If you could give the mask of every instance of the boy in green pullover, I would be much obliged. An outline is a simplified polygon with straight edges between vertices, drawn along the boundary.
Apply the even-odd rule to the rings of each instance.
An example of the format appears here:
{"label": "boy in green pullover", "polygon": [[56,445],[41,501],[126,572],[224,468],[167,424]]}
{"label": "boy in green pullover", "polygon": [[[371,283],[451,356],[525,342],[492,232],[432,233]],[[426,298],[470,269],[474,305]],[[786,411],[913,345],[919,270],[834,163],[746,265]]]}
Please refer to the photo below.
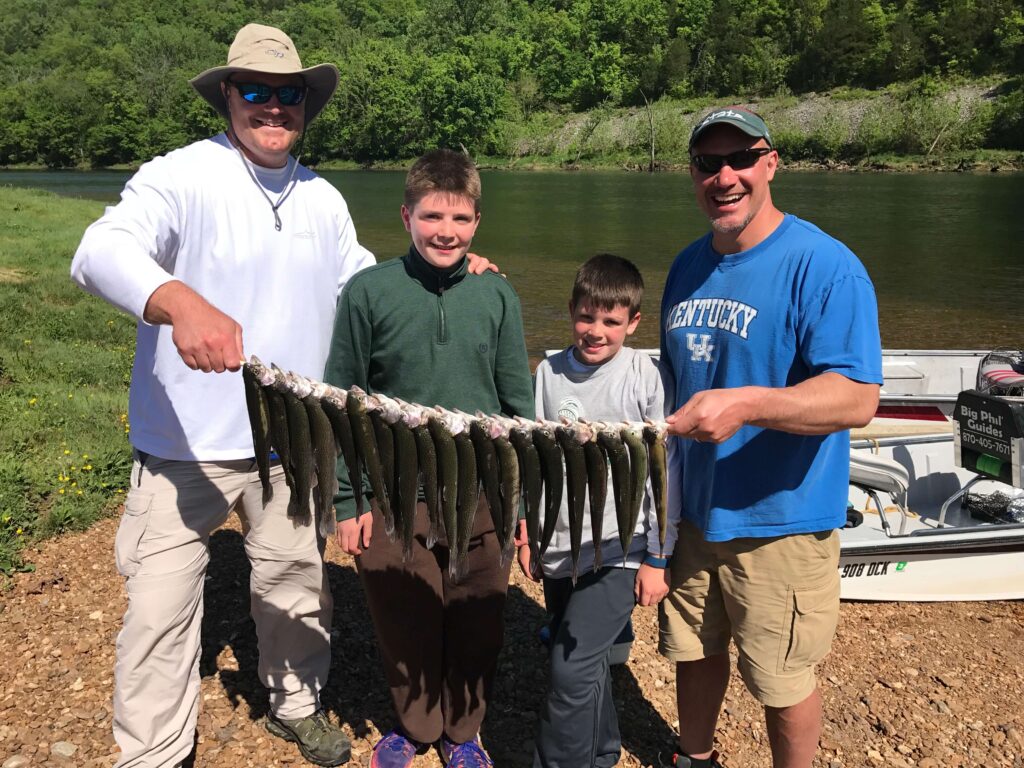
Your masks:
{"label": "boy in green pullover", "polygon": [[[450,150],[436,150],[420,158],[408,173],[401,216],[413,242],[406,255],[363,270],[347,282],[339,306],[324,380],[346,389],[356,386],[411,402],[465,411],[534,417],[534,402],[518,297],[506,280],[490,271],[478,276],[467,272],[466,254],[479,221],[480,179],[471,159]],[[379,509],[358,516],[346,470],[339,464],[339,491],[336,501],[339,547],[354,556],[374,625],[399,725],[375,745],[370,768],[407,768],[417,754],[436,741],[443,760],[454,768],[483,768],[492,764],[477,738],[503,639],[503,611],[511,563],[500,566],[500,550],[483,493],[477,510],[465,575],[457,585],[448,580],[448,543],[443,539],[427,550],[428,523],[425,503],[418,503],[414,551],[403,564],[400,541],[389,542]]]}

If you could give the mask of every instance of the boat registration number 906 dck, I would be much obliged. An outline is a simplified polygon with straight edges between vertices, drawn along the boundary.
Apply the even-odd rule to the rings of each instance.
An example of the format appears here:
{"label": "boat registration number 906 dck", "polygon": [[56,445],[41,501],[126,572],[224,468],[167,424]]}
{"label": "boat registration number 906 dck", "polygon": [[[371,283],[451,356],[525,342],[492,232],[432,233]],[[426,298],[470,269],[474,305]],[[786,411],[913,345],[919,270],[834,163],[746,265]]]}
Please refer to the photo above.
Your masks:
{"label": "boat registration number 906 dck", "polygon": [[895,561],[885,560],[878,561],[846,563],[840,565],[840,578],[847,578],[882,576],[887,575],[891,572],[899,572],[904,570],[907,564],[905,561]]}

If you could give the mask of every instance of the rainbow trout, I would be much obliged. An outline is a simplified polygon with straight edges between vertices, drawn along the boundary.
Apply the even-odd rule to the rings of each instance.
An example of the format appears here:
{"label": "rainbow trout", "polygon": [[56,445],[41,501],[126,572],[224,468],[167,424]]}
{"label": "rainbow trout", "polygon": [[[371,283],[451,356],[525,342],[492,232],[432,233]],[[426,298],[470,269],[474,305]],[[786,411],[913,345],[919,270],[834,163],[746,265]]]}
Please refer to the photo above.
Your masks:
{"label": "rainbow trout", "polygon": [[442,528],[439,498],[439,475],[436,448],[427,424],[428,418],[425,410],[421,406],[410,404],[402,404],[403,420],[412,431],[417,449],[417,460],[429,525],[426,541],[426,548],[431,550],[440,537]]}
{"label": "rainbow trout", "polygon": [[500,550],[504,553],[505,541],[503,537],[504,523],[500,486],[498,459],[494,445],[489,434],[489,424],[478,418],[461,414],[469,423],[469,435],[474,447],[477,472],[489,509]]}
{"label": "rainbow trout", "polygon": [[314,499],[320,535],[326,538],[333,536],[336,529],[336,516],[334,512],[333,500],[338,488],[336,469],[338,450],[330,421],[322,407],[321,402],[329,387],[325,383],[313,382],[308,395],[301,397],[308,417],[313,449],[315,474],[317,483]]}
{"label": "rainbow trout", "polygon": [[394,468],[395,472],[393,506],[402,545],[402,560],[406,563],[412,554],[415,532],[415,519],[418,499],[419,471],[416,440],[410,427],[404,422],[402,409],[398,401],[377,395],[381,405],[380,410],[386,423],[390,426],[394,442]]}
{"label": "rainbow trout", "polygon": [[452,413],[446,413],[444,417],[446,425],[454,438],[457,454],[458,474],[457,525],[456,523],[457,537],[455,574],[452,582],[457,583],[464,577],[469,546],[473,533],[480,489],[477,470],[475,449],[469,434],[469,427],[462,416]]}
{"label": "rainbow trout", "polygon": [[252,356],[251,361],[242,365],[242,375],[248,412],[253,439],[255,460],[262,488],[262,501],[264,506],[273,498],[273,489],[269,478],[272,446],[269,407],[267,396],[262,387],[273,383],[273,373],[264,367],[257,357]]}
{"label": "rainbow trout", "polygon": [[286,482],[290,492],[289,501],[289,516],[293,516],[291,509],[295,486],[294,476],[291,465],[290,443],[287,422],[287,414],[283,397],[276,387],[277,373],[271,369],[270,374],[271,380],[262,386],[267,402],[272,447],[277,453],[281,463]]}
{"label": "rainbow trout", "polygon": [[553,423],[548,422],[525,422],[533,425],[532,437],[539,456],[545,496],[545,510],[539,546],[539,555],[543,558],[554,532],[560,510],[564,480],[562,458],[562,451],[555,436]]}
{"label": "rainbow trout", "polygon": [[375,505],[383,517],[386,526],[389,522],[393,533],[394,523],[390,501],[384,481],[384,475],[373,427],[363,399],[368,395],[359,388],[354,386],[347,392],[346,409],[352,428],[355,445],[366,471],[373,497],[371,504]]}
{"label": "rainbow trout", "polygon": [[609,462],[619,538],[623,553],[623,568],[625,564],[625,556],[631,541],[633,528],[629,525],[630,495],[630,472],[629,453],[623,441],[618,425],[607,424],[598,433],[598,443],[605,452]]}
{"label": "rainbow trout", "polygon": [[565,461],[566,486],[568,495],[567,504],[570,539],[571,565],[571,578],[574,586],[578,576],[578,565],[582,541],[582,533],[587,483],[587,471],[582,439],[574,422],[556,427],[555,436],[562,449]]}
{"label": "rainbow trout", "polygon": [[365,402],[367,412],[372,426],[381,468],[381,475],[388,500],[388,510],[384,517],[384,529],[390,541],[394,542],[396,537],[395,518],[397,514],[396,503],[395,476],[396,478],[394,436],[390,425],[385,421],[381,408],[381,402],[377,395],[367,395]]}
{"label": "rainbow trout", "polygon": [[667,425],[663,422],[658,424],[650,423],[646,424],[643,429],[644,441],[647,447],[649,467],[653,499],[658,525],[659,555],[664,557],[664,548],[666,537],[667,515],[668,474],[667,457]]}
{"label": "rainbow trout", "polygon": [[498,541],[501,548],[501,567],[505,567],[514,552],[515,530],[519,515],[521,495],[520,470],[517,452],[510,442],[510,421],[496,416],[484,421],[497,456],[499,475],[499,486],[502,515],[502,530],[498,532]]}
{"label": "rainbow trout", "polygon": [[315,473],[312,442],[308,418],[304,405],[291,388],[295,376],[281,371],[274,385],[282,396],[286,413],[291,466],[294,478],[294,484],[291,502],[288,509],[288,515],[305,524],[311,521],[310,501],[312,492],[312,480]]}
{"label": "rainbow trout", "polygon": [[[334,387],[328,387],[328,391],[321,401],[321,405],[331,424],[345,467],[345,471],[350,483],[356,507],[357,517],[362,515],[365,510],[362,483],[362,462],[356,448],[351,422],[346,411],[347,392]],[[335,475],[340,477],[341,465],[336,463]]]}
{"label": "rainbow trout", "polygon": [[628,545],[630,544],[642,504],[646,486],[648,465],[647,460],[647,449],[643,439],[643,424],[628,424],[621,428],[621,436],[629,455],[630,472],[629,476],[630,482],[628,515],[628,534],[623,551],[624,557],[628,552]]}
{"label": "rainbow trout", "polygon": [[455,577],[455,555],[458,538],[457,534],[458,468],[457,450],[454,438],[444,422],[440,412],[428,412],[427,425],[434,444],[437,462],[437,479],[439,508],[446,542],[449,552],[449,578]]}
{"label": "rainbow trout", "polygon": [[588,497],[594,555],[593,572],[602,567],[602,552],[601,548],[605,507],[608,483],[608,468],[605,453],[597,443],[598,425],[581,423],[577,429],[579,436],[582,441],[586,468]]}
{"label": "rainbow trout", "polygon": [[540,573],[540,539],[542,492],[542,481],[540,458],[532,437],[532,430],[521,422],[515,420],[509,434],[510,441],[517,452],[525,502],[525,514],[527,533],[531,556],[531,575],[537,577]]}

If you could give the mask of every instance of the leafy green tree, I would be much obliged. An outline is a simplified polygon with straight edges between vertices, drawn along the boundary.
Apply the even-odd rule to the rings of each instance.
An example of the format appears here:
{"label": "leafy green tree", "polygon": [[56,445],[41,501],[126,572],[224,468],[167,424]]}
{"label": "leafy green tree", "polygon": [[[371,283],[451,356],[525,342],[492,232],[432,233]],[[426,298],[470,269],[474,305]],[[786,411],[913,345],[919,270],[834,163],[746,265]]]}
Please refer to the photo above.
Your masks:
{"label": "leafy green tree", "polygon": [[887,20],[885,12],[878,0],[830,0],[824,11],[821,27],[814,42],[804,54],[800,71],[807,84],[815,88],[828,88],[838,85],[877,85],[882,79],[882,72],[890,51],[890,40],[887,34]]}

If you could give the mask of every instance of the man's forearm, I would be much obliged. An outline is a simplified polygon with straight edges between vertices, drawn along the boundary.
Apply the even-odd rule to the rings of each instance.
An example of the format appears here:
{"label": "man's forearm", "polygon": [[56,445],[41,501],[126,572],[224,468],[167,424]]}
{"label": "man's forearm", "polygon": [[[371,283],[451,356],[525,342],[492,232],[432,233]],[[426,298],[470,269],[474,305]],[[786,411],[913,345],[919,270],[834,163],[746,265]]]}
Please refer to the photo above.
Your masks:
{"label": "man's forearm", "polygon": [[181,317],[192,309],[202,306],[209,306],[208,302],[187,285],[179,280],[173,280],[158,287],[151,295],[146,303],[142,318],[148,323],[155,325],[173,325],[176,317]]}
{"label": "man's forearm", "polygon": [[879,401],[880,386],[854,381],[834,372],[826,372],[791,387],[779,388],[751,387],[751,415],[747,422],[753,425],[797,434],[820,435],[866,425],[874,415]]}

